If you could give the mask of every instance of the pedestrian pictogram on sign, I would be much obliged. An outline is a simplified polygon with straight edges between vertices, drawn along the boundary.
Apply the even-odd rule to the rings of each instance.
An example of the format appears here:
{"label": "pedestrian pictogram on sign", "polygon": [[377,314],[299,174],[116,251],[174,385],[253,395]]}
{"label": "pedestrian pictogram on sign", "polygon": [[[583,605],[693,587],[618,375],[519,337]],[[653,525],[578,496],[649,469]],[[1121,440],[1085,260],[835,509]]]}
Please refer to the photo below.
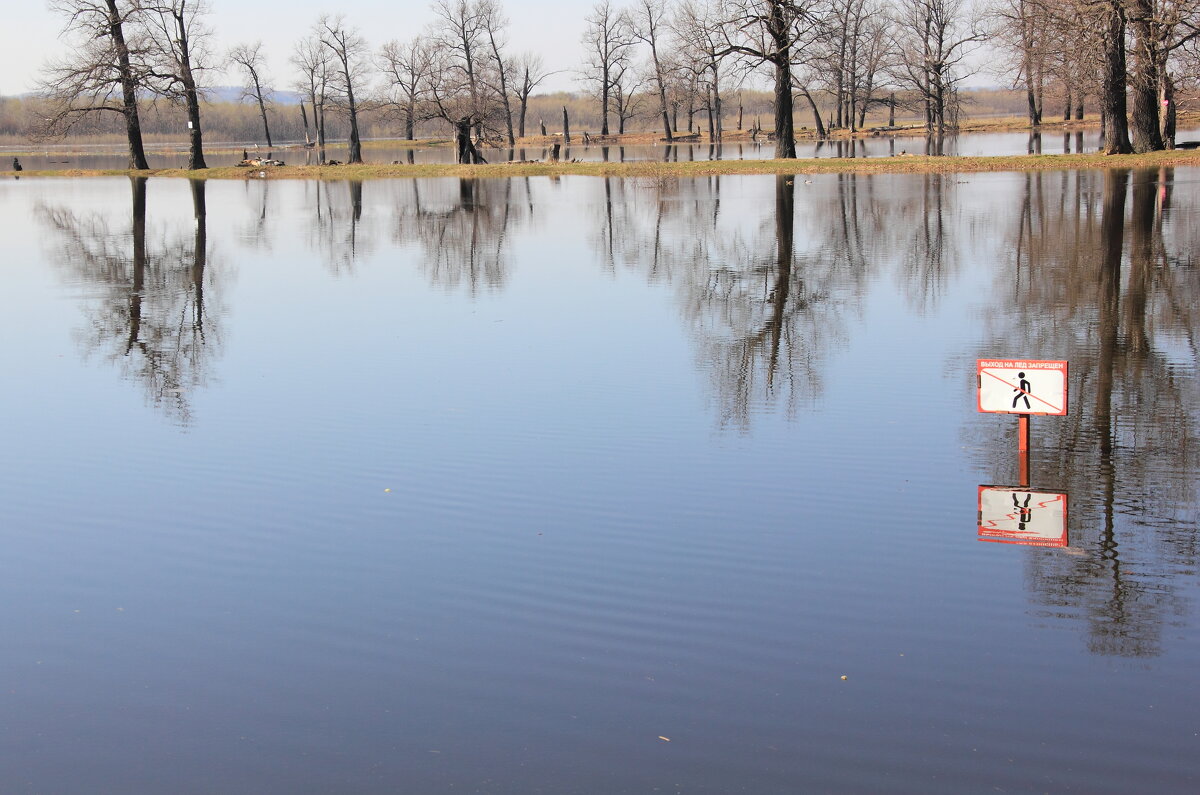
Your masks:
{"label": "pedestrian pictogram on sign", "polygon": [[1026,487],[980,486],[978,496],[978,538],[983,541],[1053,547],[1064,547],[1068,545],[1067,511],[1067,493],[1032,490]]}
{"label": "pedestrian pictogram on sign", "polygon": [[996,360],[979,359],[977,363],[978,383],[978,410],[982,412],[1048,415],[1067,415],[1067,379],[1068,367],[1066,361]]}

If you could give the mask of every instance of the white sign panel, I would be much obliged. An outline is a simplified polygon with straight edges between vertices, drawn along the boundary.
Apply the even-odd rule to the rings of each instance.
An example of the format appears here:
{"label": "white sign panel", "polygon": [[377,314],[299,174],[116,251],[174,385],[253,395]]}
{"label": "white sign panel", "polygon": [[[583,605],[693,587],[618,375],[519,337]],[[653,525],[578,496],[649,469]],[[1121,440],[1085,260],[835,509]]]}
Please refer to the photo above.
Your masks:
{"label": "white sign panel", "polygon": [[978,500],[979,511],[978,520],[979,539],[985,541],[1055,547],[1066,547],[1068,542],[1067,517],[1067,497],[1066,493],[1040,491],[1017,487],[979,486]]}
{"label": "white sign panel", "polygon": [[1068,363],[1064,361],[1004,360],[979,359],[977,363],[978,383],[978,411],[985,412],[1042,415],[1067,415],[1067,385]]}

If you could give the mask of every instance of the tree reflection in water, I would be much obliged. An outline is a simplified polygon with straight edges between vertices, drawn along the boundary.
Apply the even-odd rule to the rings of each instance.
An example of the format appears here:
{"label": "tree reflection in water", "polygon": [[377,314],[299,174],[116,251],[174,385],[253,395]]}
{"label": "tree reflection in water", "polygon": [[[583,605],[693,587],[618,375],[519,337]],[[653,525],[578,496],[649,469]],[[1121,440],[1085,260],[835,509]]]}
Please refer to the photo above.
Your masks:
{"label": "tree reflection in water", "polygon": [[776,176],[771,201],[765,208],[748,206],[744,200],[722,203],[720,176],[701,179],[605,180],[604,213],[593,239],[605,266],[638,268],[652,281],[670,283],[678,294],[684,319],[693,332],[702,369],[711,375],[721,425],[748,430],[754,414],[767,406],[782,404],[790,413],[820,397],[827,357],[846,342],[848,325],[857,315],[876,261],[867,255],[883,225],[883,213],[858,211],[859,189],[871,180],[850,174],[834,176],[834,190],[811,196],[817,211],[803,213],[804,231],[797,235],[796,191],[809,189],[803,176]]}
{"label": "tree reflection in water", "polygon": [[533,212],[528,180],[459,178],[436,180],[406,180],[396,197],[393,238],[399,244],[418,243],[422,252],[421,269],[432,284],[447,289],[465,288],[470,295],[502,287],[508,279],[507,241],[510,224],[529,221]]}
{"label": "tree reflection in water", "polygon": [[363,197],[363,180],[347,180],[343,182],[314,181],[307,186],[311,188],[310,202],[314,212],[313,222],[310,226],[310,247],[319,253],[321,260],[332,273],[340,275],[353,273],[357,261],[370,255],[375,250],[377,237],[373,229],[364,228]]}
{"label": "tree reflection in water", "polygon": [[[1163,625],[1185,608],[1172,575],[1196,573],[1196,485],[1178,473],[1196,470],[1197,443],[1196,316],[1200,284],[1194,260],[1195,215],[1171,209],[1173,174],[1170,169],[1141,172],[1115,169],[1100,173],[1027,174],[1019,223],[1012,236],[1013,268],[1005,273],[995,292],[1005,300],[990,311],[990,340],[980,354],[1069,359],[1072,397],[1069,416],[1039,422],[1035,432],[1034,485],[1052,486],[1071,493],[1070,537],[1075,555],[1032,550],[1028,551],[1028,587],[1046,615],[1085,621],[1090,649],[1099,654],[1139,657],[1161,653]],[[1012,447],[1012,439],[995,435],[983,448]],[[1001,434],[1001,423],[980,424],[988,433]]]}
{"label": "tree reflection in water", "polygon": [[213,269],[207,239],[205,181],[190,181],[194,224],[167,225],[150,233],[147,223],[147,178],[135,177],[131,179],[132,200],[130,228],[114,228],[101,213],[80,214],[64,207],[40,205],[36,216],[48,230],[55,262],[72,279],[96,287],[96,295],[84,303],[87,324],[76,333],[86,358],[96,355],[120,367],[123,376],[141,382],[151,403],[183,425],[191,422],[190,390],[207,385],[209,365],[220,349],[219,279]]}

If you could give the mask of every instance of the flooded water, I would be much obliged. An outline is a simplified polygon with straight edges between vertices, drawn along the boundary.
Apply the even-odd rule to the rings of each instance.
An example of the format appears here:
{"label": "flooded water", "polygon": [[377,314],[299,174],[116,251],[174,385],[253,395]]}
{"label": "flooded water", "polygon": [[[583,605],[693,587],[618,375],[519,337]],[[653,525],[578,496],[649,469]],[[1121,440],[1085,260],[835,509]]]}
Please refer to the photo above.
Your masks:
{"label": "flooded water", "polygon": [[[591,178],[342,182],[29,179],[0,181],[5,256],[0,274],[3,541],[0,784],[4,792],[731,792],[1196,791],[1200,783],[1198,579],[1200,171],[1166,170],[1018,174],[761,176],[623,180]],[[1067,360],[1067,416],[1033,416],[1031,450],[1022,466],[1015,416],[977,411],[978,360]]]}
{"label": "flooded water", "polygon": [[[890,157],[900,155],[993,156],[1096,152],[1100,145],[1098,129],[1066,133],[1033,133],[1024,131],[1001,133],[967,133],[946,137],[940,141],[919,134],[901,135],[873,135],[866,133],[854,140],[797,141],[798,158],[845,158]],[[775,145],[764,137],[760,141],[719,144],[679,142],[637,146],[584,144],[579,134],[559,152],[562,159],[587,162],[686,161],[773,159]],[[75,151],[79,147],[52,147],[22,156],[22,165],[29,170],[98,169],[125,169],[128,165],[128,152],[119,145],[103,145],[86,152]],[[251,157],[275,157],[290,165],[320,165],[320,152],[295,144],[269,149],[230,143],[212,145],[220,151],[205,153],[208,167],[237,166],[244,152]],[[421,164],[453,163],[455,154],[451,146],[409,146],[398,140],[370,145],[364,150],[364,160],[370,163]],[[482,148],[485,159],[493,163],[517,160],[548,160],[550,152],[545,147]],[[152,168],[186,168],[188,160],[186,143],[173,148],[163,148],[147,153]],[[325,158],[345,162],[348,158],[345,142],[327,148]],[[1200,130],[1182,130],[1177,137],[1180,142],[1200,138]]]}

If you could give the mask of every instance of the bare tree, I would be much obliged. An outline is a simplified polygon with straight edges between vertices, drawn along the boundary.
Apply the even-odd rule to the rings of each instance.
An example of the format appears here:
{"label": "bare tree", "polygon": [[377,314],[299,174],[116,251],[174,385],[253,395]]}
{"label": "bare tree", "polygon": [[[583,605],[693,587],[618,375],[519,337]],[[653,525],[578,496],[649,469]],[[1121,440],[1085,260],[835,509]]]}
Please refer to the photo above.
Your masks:
{"label": "bare tree", "polygon": [[964,62],[984,38],[980,17],[964,0],[901,0],[897,5],[895,23],[898,29],[899,49],[899,79],[909,88],[915,91],[922,105],[927,132],[942,137],[946,131],[948,114],[953,116],[958,84],[968,75]]}
{"label": "bare tree", "polygon": [[666,83],[665,66],[660,54],[663,34],[667,27],[666,23],[667,11],[665,0],[637,0],[633,9],[630,30],[635,38],[645,43],[649,49],[651,72],[655,89],[657,93],[665,137],[668,142],[672,141],[672,136],[666,96]]}
{"label": "bare tree", "polygon": [[354,29],[347,27],[344,16],[331,17],[324,15],[318,21],[315,31],[320,41],[329,50],[334,64],[330,74],[330,85],[337,93],[347,112],[349,123],[349,139],[347,163],[362,163],[361,142],[358,123],[358,108],[355,92],[356,86],[361,84],[366,66],[367,46],[365,39]]}
{"label": "bare tree", "polygon": [[1054,34],[1045,5],[1041,0],[1006,0],[996,8],[997,26],[992,42],[1015,54],[1015,83],[1024,83],[1028,116],[1031,128],[1040,126],[1043,116],[1043,95],[1050,54],[1050,38]]}
{"label": "bare tree", "polygon": [[723,134],[723,99],[722,94],[723,64],[728,53],[725,44],[725,36],[720,23],[720,8],[710,0],[688,0],[679,7],[672,23],[679,40],[680,57],[686,70],[691,71],[702,86],[710,119],[710,133],[713,141],[721,141]]}
{"label": "bare tree", "polygon": [[[290,61],[299,70],[301,77],[295,84],[300,91],[308,96],[313,112],[313,121],[320,161],[324,163],[325,139],[325,108],[330,74],[332,66],[330,53],[317,37],[313,36],[302,40],[298,43]],[[306,139],[308,134],[306,121]]]}
{"label": "bare tree", "polygon": [[776,149],[776,158],[795,158],[792,82],[792,66],[797,53],[811,40],[821,27],[820,10],[799,0],[727,0],[721,22],[725,43],[720,55],[736,54],[747,61],[751,69],[768,64],[773,70]]}
{"label": "bare tree", "polygon": [[493,0],[437,0],[433,7],[436,18],[429,31],[433,63],[422,87],[422,95],[428,103],[430,118],[441,118],[455,130],[457,163],[486,163],[476,144],[487,135],[504,135],[510,142],[514,141],[510,96],[516,73],[504,52],[503,30],[508,25]]}
{"label": "bare tree", "polygon": [[805,87],[823,82],[834,103],[832,126],[857,130],[865,123],[865,116],[872,102],[882,74],[894,54],[893,39],[884,8],[878,0],[831,0],[827,33],[816,46],[813,73],[825,75],[825,80],[805,80]]}
{"label": "bare tree", "polygon": [[203,69],[204,42],[212,34],[203,24],[202,18],[209,11],[203,0],[167,0],[158,4],[142,6],[146,11],[144,18],[152,44],[150,50],[153,75],[152,89],[160,95],[184,105],[188,120],[189,140],[189,169],[205,169],[206,165],[203,149],[198,87],[196,74]]}
{"label": "bare tree", "polygon": [[526,116],[529,98],[534,90],[552,73],[545,71],[541,55],[526,52],[520,55],[514,65],[514,72],[518,76],[515,85],[515,91],[518,101],[518,137],[524,137]]}
{"label": "bare tree", "polygon": [[63,33],[71,53],[47,65],[40,87],[51,101],[51,110],[42,130],[45,134],[61,134],[67,132],[82,119],[97,114],[115,113],[123,117],[129,152],[129,168],[148,169],[142,137],[138,105],[138,92],[146,87],[148,67],[145,62],[148,43],[137,27],[139,17],[142,12],[140,4],[121,0],[54,0],[50,7],[66,19]]}
{"label": "bare tree", "polygon": [[414,139],[422,88],[433,65],[428,41],[421,37],[415,37],[405,42],[391,41],[384,44],[380,52],[379,65],[387,85],[390,104],[399,110],[404,120],[404,134],[406,141]]}
{"label": "bare tree", "polygon": [[894,113],[894,103],[883,97],[876,97],[876,91],[880,92],[888,86],[887,71],[896,58],[895,44],[888,22],[881,5],[873,0],[867,0],[863,11],[864,19],[859,30],[860,38],[855,47],[857,68],[852,85],[851,108],[857,107],[859,130],[865,125],[866,114],[872,105],[890,105]]}
{"label": "bare tree", "polygon": [[613,109],[617,115],[617,134],[625,134],[628,122],[641,112],[643,101],[652,79],[643,79],[634,64],[628,50],[614,62],[612,73],[611,100]]}
{"label": "bare tree", "polygon": [[265,140],[268,148],[273,146],[268,120],[267,109],[270,99],[271,88],[266,84],[265,59],[262,53],[262,41],[251,44],[241,44],[234,47],[229,54],[230,60],[240,68],[246,80],[243,96],[253,99],[258,106],[264,129]]}
{"label": "bare tree", "polygon": [[512,67],[504,51],[506,46],[505,30],[509,23],[495,0],[479,0],[479,10],[482,36],[486,41],[486,50],[491,62],[484,74],[485,81],[499,102],[505,124],[505,131],[509,147],[515,144],[509,85],[511,81],[509,73]]}
{"label": "bare tree", "polygon": [[468,0],[437,0],[433,7],[436,18],[430,30],[433,62],[423,90],[431,105],[432,116],[443,120],[453,128],[456,142],[456,163],[486,162],[471,137],[482,138],[484,122],[490,113],[480,73],[484,57],[483,27],[479,5]]}
{"label": "bare tree", "polygon": [[615,8],[609,0],[599,0],[585,21],[587,26],[582,41],[586,55],[581,79],[593,86],[600,101],[601,119],[601,135],[607,136],[610,130],[609,125],[610,101],[612,90],[613,69],[619,58],[634,42],[630,20],[626,13]]}

